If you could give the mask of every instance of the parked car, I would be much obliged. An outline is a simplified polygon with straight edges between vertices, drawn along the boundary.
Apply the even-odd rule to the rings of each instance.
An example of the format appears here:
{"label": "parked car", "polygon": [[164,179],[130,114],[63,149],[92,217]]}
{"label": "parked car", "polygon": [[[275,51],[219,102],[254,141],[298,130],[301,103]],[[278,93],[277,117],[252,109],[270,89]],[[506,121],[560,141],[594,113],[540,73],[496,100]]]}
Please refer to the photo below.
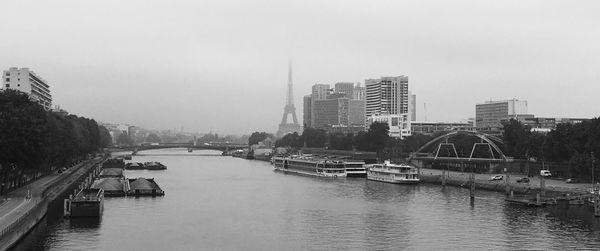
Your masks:
{"label": "parked car", "polygon": [[517,183],[529,183],[530,181],[530,179],[526,177],[523,177],[519,179],[518,178]]}
{"label": "parked car", "polygon": [[551,177],[552,175],[550,171],[548,170],[541,170],[540,172],[540,176],[547,177]]}
{"label": "parked car", "polygon": [[566,183],[579,183],[579,180],[578,180],[574,178],[570,178],[566,180]]}
{"label": "parked car", "polygon": [[503,180],[503,175],[494,175],[496,176],[492,176],[490,179],[490,181],[501,180]]}

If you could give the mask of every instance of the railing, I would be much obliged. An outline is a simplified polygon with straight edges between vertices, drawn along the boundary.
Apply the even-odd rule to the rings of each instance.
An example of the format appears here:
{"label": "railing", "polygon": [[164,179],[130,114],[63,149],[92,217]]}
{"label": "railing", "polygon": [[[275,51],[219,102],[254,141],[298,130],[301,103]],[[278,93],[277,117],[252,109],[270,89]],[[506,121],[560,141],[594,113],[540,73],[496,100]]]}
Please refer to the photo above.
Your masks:
{"label": "railing", "polygon": [[[35,205],[28,209],[26,213],[18,218],[18,219],[4,228],[0,233],[0,240],[1,240],[9,233],[13,231],[18,227],[20,227],[22,222],[24,221],[33,214],[37,214],[42,210],[46,210],[42,207],[47,207],[47,200],[45,199],[36,199]],[[36,224],[37,222],[40,219],[36,219]]]}
{"label": "railing", "polygon": [[[54,184],[47,187],[41,192],[41,197],[35,200],[34,205],[25,208],[26,212],[25,214],[21,215],[18,219],[2,229],[0,233],[0,240],[4,239],[8,233],[10,233],[20,227],[22,223],[28,219],[32,214],[39,214],[41,210],[46,210],[49,202],[47,197],[50,191],[56,188],[55,184],[59,184],[65,180],[69,178],[77,172],[73,169],[69,169],[74,171],[69,171],[68,175],[64,175],[54,182]],[[103,159],[92,159],[91,162],[81,164],[91,164],[95,166],[102,162]],[[39,218],[35,219],[36,223],[39,221]]]}

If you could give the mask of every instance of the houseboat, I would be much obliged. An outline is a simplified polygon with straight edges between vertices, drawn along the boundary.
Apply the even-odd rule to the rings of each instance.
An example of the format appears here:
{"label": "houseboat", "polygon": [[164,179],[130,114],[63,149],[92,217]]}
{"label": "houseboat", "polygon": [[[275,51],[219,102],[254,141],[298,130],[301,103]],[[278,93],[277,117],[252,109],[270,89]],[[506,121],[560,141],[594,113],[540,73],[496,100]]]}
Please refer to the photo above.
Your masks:
{"label": "houseboat", "polygon": [[403,184],[416,184],[420,182],[419,176],[418,172],[416,168],[412,166],[404,164],[392,164],[389,160],[381,164],[375,164],[367,165],[367,179],[376,181],[392,183]]}
{"label": "houseboat", "polygon": [[344,163],[347,177],[367,177],[367,170],[366,170],[364,161],[350,160],[343,160]]}
{"label": "houseboat", "polygon": [[272,163],[276,171],[282,171],[286,173],[294,173],[322,177],[341,178],[346,176],[346,169],[343,161],[323,159],[309,155],[291,155],[293,156],[283,157],[277,156],[272,158]]}

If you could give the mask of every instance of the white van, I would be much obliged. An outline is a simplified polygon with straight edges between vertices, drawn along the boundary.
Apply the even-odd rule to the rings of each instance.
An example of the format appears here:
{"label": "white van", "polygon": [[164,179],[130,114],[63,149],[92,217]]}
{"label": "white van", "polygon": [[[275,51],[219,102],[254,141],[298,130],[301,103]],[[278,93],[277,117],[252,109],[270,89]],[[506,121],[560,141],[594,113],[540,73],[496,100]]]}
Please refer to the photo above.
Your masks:
{"label": "white van", "polygon": [[550,171],[548,170],[541,170],[540,173],[541,176],[546,177],[551,177],[552,175]]}

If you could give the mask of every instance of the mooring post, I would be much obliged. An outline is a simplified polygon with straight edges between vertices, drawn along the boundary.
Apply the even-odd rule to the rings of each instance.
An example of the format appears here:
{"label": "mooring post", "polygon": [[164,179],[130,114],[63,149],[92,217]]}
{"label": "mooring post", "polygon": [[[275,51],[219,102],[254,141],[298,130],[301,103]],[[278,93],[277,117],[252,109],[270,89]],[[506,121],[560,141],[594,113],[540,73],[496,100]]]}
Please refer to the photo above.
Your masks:
{"label": "mooring post", "polygon": [[446,175],[445,170],[442,170],[442,186],[445,187],[446,185]]}
{"label": "mooring post", "polygon": [[471,203],[473,203],[475,198],[475,177],[474,173],[471,173],[470,176],[470,197]]}
{"label": "mooring post", "polygon": [[540,174],[540,192],[541,196],[545,196],[545,180],[544,176],[541,176]]}
{"label": "mooring post", "polygon": [[600,217],[600,193],[595,193],[594,200],[594,216],[596,217]]}
{"label": "mooring post", "polygon": [[506,193],[508,196],[511,192],[512,191],[510,183],[510,179],[509,172],[506,172],[506,178],[505,185]]}
{"label": "mooring post", "polygon": [[541,203],[540,193],[537,193],[536,196],[536,205],[540,205]]}

